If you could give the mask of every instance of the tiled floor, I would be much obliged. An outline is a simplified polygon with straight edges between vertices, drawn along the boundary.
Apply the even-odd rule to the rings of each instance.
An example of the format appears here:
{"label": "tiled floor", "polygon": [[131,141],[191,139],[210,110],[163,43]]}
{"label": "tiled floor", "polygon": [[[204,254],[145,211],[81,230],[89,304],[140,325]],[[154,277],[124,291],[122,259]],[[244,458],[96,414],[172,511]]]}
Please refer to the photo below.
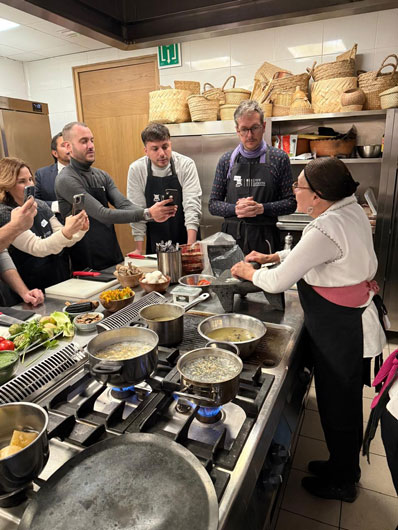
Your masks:
{"label": "tiled floor", "polygon": [[[314,387],[312,385],[306,404],[305,414],[298,441],[294,455],[290,474],[279,514],[276,530],[395,530],[398,524],[398,501],[388,468],[379,428],[371,446],[371,465],[368,464],[366,458],[361,457],[361,465],[362,475],[359,484],[360,491],[357,500],[353,503],[348,503],[332,500],[323,500],[310,495],[300,486],[301,479],[308,474],[306,470],[307,464],[310,460],[327,458],[328,454],[319,418]],[[364,428],[368,420],[370,409],[370,404],[374,395],[374,390],[365,387],[363,400],[364,408]],[[391,352],[398,347],[398,334],[389,334],[389,344],[384,353],[384,359]]]}

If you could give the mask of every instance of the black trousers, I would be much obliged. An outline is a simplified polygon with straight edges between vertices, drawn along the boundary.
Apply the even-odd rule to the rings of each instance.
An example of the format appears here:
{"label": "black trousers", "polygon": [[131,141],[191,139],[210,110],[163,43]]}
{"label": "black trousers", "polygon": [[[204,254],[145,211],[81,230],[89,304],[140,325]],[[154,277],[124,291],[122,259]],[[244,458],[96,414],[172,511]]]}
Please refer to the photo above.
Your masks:
{"label": "black trousers", "polygon": [[398,420],[385,408],[381,417],[381,433],[384,446],[386,453],[387,461],[392,477],[395,489],[398,496]]}
{"label": "black trousers", "polygon": [[355,483],[355,477],[360,471],[359,458],[363,435],[362,393],[363,385],[363,350],[362,309],[339,306],[328,301],[316,293],[312,287],[301,280],[298,284],[300,300],[303,307],[305,324],[310,340],[310,349],[313,359],[316,393],[321,422],[330,456],[331,479],[338,483]]}

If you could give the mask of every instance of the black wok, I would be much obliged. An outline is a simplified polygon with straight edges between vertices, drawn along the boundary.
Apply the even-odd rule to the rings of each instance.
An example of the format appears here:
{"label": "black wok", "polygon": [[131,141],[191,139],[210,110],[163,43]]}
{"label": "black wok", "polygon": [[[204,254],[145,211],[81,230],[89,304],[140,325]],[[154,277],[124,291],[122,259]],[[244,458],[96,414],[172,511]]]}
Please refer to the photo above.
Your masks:
{"label": "black wok", "polygon": [[97,443],[74,457],[53,474],[30,503],[21,520],[19,530],[86,530],[90,528],[98,530],[216,530],[218,525],[218,508],[216,494],[211,479],[197,458],[184,447],[165,437],[153,434],[136,433],[123,435]]}

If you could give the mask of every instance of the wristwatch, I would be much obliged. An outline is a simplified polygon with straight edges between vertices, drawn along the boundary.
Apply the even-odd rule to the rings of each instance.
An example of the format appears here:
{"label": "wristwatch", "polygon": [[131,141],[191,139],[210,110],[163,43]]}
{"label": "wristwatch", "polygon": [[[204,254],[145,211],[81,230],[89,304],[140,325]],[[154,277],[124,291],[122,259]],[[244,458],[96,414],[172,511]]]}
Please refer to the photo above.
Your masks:
{"label": "wristwatch", "polygon": [[145,208],[143,213],[143,217],[145,221],[148,221],[152,219],[151,212],[150,214],[149,208]]}

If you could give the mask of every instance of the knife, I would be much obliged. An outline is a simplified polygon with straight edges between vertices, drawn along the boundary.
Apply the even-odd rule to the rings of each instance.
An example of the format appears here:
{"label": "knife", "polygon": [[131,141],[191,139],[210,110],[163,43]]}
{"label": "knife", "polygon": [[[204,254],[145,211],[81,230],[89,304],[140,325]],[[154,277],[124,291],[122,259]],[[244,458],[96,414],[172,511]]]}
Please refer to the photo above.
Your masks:
{"label": "knife", "polygon": [[142,259],[157,260],[157,257],[141,255],[141,254],[128,253],[127,256],[134,259]]}
{"label": "knife", "polygon": [[100,276],[101,273],[100,272],[90,271],[74,271],[73,273],[73,277],[81,277],[85,276],[88,277],[93,277]]}

